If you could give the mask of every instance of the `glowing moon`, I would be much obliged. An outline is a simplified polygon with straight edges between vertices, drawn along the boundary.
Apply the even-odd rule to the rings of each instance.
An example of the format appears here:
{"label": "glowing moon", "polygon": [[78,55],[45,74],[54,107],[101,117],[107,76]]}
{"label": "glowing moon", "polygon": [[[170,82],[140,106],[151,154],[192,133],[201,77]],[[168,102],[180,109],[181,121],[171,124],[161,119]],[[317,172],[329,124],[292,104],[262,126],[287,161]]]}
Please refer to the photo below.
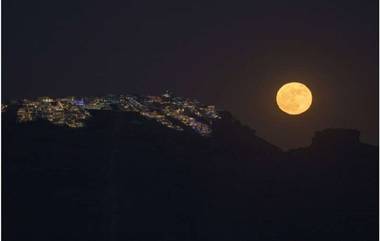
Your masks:
{"label": "glowing moon", "polygon": [[280,109],[286,113],[292,115],[298,115],[308,110],[312,103],[312,94],[308,87],[302,83],[296,82],[291,82],[282,86],[278,91],[276,97],[276,101]]}

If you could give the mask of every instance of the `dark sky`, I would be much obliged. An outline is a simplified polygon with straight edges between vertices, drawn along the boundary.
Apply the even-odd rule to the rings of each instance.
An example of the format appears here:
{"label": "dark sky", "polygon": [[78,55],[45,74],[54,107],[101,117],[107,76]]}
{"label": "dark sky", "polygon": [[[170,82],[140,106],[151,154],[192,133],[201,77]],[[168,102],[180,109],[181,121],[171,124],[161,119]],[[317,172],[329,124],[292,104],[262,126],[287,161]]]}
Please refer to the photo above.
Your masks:
{"label": "dark sky", "polygon": [[[194,98],[230,111],[242,122],[257,130],[258,135],[284,148],[308,145],[315,130],[331,127],[353,128],[361,130],[363,141],[378,144],[378,0],[364,1],[340,1],[330,0],[308,1],[213,1],[100,1],[67,0],[63,1],[41,0],[3,0],[3,98],[11,99],[44,95],[56,96],[75,95],[94,95],[110,93],[126,93],[159,94],[168,89],[180,96]],[[310,87],[314,96],[314,103],[309,111],[299,116],[289,116],[281,112],[275,104],[275,95],[278,88],[287,81],[301,81]]]}

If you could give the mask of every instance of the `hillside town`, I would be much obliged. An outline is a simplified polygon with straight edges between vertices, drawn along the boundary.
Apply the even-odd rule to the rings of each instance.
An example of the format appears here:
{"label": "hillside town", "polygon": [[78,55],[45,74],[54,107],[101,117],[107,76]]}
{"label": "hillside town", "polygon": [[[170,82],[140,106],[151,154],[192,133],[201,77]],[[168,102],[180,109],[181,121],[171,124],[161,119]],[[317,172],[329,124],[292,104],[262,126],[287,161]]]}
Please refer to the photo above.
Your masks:
{"label": "hillside town", "polygon": [[[120,95],[109,95],[98,97],[84,97],[72,96],[61,98],[53,98],[45,96],[34,99],[25,99],[18,101],[17,120],[22,123],[28,122],[40,119],[46,120],[56,125],[65,126],[72,128],[80,128],[86,126],[86,120],[91,118],[91,111],[112,111],[135,112],[146,118],[156,121],[162,125],[178,131],[182,131],[186,128],[190,128],[202,136],[206,136],[212,133],[211,125],[213,120],[221,118],[213,105],[203,105],[196,101],[174,96],[168,92],[159,96]],[[2,105],[2,112],[6,111],[7,105]]]}

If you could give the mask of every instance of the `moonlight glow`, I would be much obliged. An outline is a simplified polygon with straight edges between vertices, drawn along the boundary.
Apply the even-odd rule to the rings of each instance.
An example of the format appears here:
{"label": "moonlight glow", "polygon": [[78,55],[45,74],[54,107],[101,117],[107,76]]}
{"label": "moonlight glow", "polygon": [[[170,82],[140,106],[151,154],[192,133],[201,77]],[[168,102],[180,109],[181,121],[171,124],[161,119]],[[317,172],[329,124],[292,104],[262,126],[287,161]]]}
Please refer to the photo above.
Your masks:
{"label": "moonlight glow", "polygon": [[312,96],[311,92],[308,87],[301,83],[297,82],[291,82],[282,86],[278,91],[276,96],[276,100],[278,105],[281,110],[288,114],[293,115],[297,115],[307,111],[310,107],[312,103]]}

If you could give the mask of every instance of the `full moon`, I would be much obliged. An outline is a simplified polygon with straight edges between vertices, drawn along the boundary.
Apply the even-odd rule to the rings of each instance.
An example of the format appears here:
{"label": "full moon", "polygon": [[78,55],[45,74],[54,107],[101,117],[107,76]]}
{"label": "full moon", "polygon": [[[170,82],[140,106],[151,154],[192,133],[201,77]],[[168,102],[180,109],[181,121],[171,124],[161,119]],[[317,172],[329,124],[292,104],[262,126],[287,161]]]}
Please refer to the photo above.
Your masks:
{"label": "full moon", "polygon": [[276,97],[276,101],[280,109],[284,112],[290,115],[298,115],[307,111],[310,107],[312,103],[312,94],[309,88],[305,85],[301,83],[297,82],[291,82],[282,86],[278,91]]}

